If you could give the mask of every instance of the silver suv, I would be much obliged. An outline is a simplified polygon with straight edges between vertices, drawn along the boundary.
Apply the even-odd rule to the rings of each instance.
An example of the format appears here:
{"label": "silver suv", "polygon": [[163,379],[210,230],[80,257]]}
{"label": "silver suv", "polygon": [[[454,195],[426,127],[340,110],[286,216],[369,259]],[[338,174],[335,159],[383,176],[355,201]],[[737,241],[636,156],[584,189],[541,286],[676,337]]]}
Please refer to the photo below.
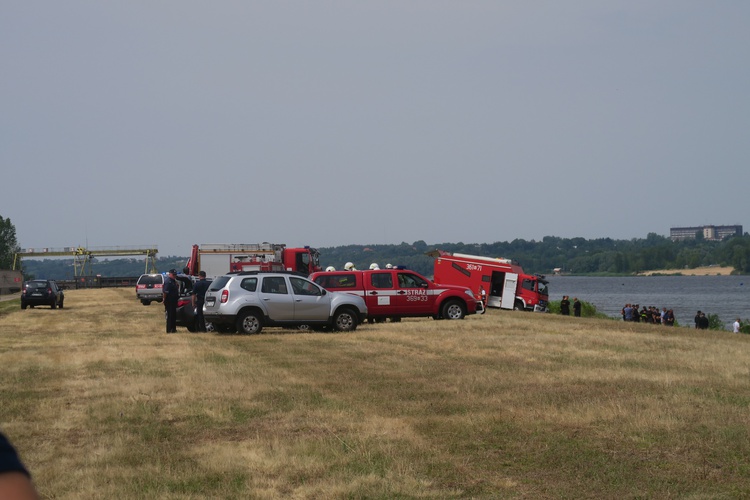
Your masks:
{"label": "silver suv", "polygon": [[161,274],[144,274],[139,277],[136,286],[136,292],[137,298],[141,301],[143,305],[148,305],[153,301],[163,302],[163,292],[164,276]]}
{"label": "silver suv", "polygon": [[346,293],[328,291],[297,273],[289,272],[271,272],[251,271],[218,276],[211,284],[205,296],[204,313],[206,321],[214,324],[218,331],[235,331],[248,334],[257,334],[266,326],[305,326],[315,328],[330,328],[340,331],[352,331],[367,317],[367,308],[363,298]]}

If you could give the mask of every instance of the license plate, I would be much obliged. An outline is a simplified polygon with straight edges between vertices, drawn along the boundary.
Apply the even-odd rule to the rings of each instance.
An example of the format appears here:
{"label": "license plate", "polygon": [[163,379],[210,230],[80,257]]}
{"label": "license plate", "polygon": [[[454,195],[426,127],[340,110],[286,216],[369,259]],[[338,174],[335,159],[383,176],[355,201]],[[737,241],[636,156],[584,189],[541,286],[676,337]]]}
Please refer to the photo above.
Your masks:
{"label": "license plate", "polygon": [[42,293],[33,293],[32,296],[42,296]]}
{"label": "license plate", "polygon": [[215,303],[215,299],[213,298],[208,298],[206,301],[206,305],[209,307],[213,307]]}

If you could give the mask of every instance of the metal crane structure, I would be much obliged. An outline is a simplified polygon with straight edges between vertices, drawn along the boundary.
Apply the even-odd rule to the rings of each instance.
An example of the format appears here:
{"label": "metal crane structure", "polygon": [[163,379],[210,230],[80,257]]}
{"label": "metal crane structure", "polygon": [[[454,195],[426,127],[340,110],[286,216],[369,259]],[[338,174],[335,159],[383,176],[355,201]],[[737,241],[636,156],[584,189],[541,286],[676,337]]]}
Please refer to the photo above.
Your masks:
{"label": "metal crane structure", "polygon": [[100,256],[126,256],[145,255],[145,269],[144,273],[156,273],[156,256],[158,252],[157,245],[147,246],[93,247],[89,248],[81,247],[45,248],[28,248],[22,249],[14,255],[14,259],[13,270],[19,270],[22,257],[73,257],[74,261],[74,277],[80,277],[85,276],[91,260],[95,257]]}

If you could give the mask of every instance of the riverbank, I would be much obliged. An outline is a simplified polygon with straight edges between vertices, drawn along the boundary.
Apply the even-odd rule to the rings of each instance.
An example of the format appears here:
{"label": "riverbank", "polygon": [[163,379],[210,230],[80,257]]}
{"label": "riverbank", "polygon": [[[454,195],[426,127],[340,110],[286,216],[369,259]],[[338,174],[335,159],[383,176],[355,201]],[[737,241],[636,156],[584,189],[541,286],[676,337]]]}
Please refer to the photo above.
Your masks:
{"label": "riverbank", "polygon": [[726,276],[731,275],[734,270],[733,267],[706,266],[704,267],[699,267],[692,269],[667,269],[646,271],[636,274],[640,276],[665,275],[701,276],[718,276],[716,275]]}

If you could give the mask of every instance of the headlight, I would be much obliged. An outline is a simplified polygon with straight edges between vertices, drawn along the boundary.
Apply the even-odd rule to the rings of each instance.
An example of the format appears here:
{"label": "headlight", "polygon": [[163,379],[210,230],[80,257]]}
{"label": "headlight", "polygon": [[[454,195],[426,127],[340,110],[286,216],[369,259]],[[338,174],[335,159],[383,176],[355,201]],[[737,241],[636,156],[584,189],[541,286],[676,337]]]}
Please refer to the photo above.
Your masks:
{"label": "headlight", "polygon": [[474,299],[474,295],[472,291],[469,289],[465,289],[465,293],[470,297],[473,299]]}

